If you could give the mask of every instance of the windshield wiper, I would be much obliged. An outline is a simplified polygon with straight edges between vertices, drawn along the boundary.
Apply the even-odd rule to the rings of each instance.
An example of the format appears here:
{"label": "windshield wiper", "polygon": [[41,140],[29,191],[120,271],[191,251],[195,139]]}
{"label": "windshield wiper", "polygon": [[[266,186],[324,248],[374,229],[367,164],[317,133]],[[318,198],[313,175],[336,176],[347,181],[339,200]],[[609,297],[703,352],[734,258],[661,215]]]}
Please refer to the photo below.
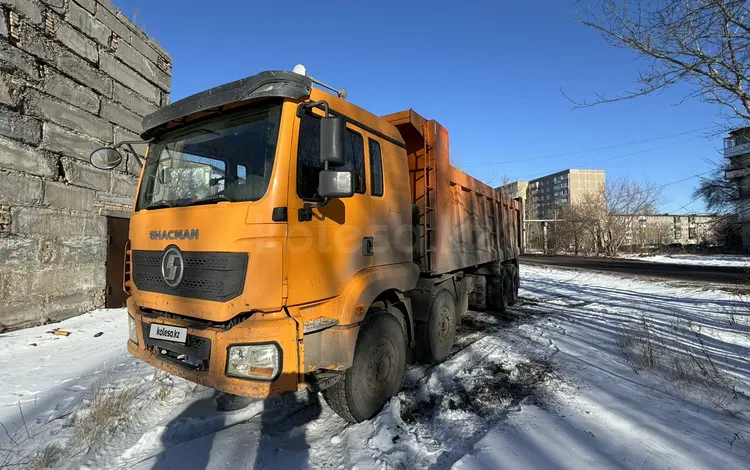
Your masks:
{"label": "windshield wiper", "polygon": [[168,208],[171,208],[175,206],[169,201],[167,200],[160,200],[151,203],[146,206],[146,209]]}
{"label": "windshield wiper", "polygon": [[199,200],[194,202],[190,205],[206,204],[220,201],[235,202],[234,199],[223,193],[218,193]]}

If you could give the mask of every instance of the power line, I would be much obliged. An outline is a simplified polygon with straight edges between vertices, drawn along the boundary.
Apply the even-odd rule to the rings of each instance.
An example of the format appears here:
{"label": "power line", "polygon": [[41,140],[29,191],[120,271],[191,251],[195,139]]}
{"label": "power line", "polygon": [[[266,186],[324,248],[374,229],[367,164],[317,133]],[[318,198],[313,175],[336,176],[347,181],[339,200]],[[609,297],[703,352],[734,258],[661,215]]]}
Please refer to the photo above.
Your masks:
{"label": "power line", "polygon": [[[665,148],[699,139],[701,137],[696,137],[680,141],[649,149],[646,149],[634,152],[605,159],[594,161],[589,164],[592,165],[614,160],[631,156],[663,149]],[[528,178],[529,181],[551,175],[565,170],[560,170],[546,173],[534,178]],[[526,175],[523,175],[523,177],[517,177],[516,180],[527,180]],[[537,173],[533,173],[536,175]]]}
{"label": "power line", "polygon": [[700,137],[692,137],[694,138],[687,139],[657,147],[634,152],[605,159],[593,162],[593,164],[610,161],[626,157],[658,150],[681,144],[700,139]]}
{"label": "power line", "polygon": [[575,155],[624,147],[632,145],[670,138],[716,128],[720,126],[712,126],[679,133],[636,141],[609,146],[585,150],[550,155],[497,162],[479,164],[464,166],[464,168],[472,168],[497,165],[512,163],[524,162],[552,158]]}
{"label": "power line", "polygon": [[672,212],[676,213],[682,210],[686,210],[688,206],[689,206],[696,202],[701,196],[700,195],[695,197],[691,200],[691,201]]}
{"label": "power line", "polygon": [[656,189],[660,189],[682,182],[687,181],[691,179],[705,175],[714,171],[715,170],[710,170],[705,172],[693,175],[689,177],[685,178],[672,182],[659,186],[652,188],[650,188],[651,190]]}

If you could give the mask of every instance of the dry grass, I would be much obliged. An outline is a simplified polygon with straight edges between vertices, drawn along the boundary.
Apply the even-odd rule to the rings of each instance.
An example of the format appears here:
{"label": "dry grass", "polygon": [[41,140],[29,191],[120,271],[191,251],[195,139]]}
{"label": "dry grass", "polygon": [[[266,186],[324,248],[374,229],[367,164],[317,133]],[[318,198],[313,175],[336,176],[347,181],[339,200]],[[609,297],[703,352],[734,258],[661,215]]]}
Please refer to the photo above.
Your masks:
{"label": "dry grass", "polygon": [[70,439],[74,446],[83,450],[98,444],[108,436],[115,433],[121,427],[128,422],[131,416],[130,412],[137,399],[148,389],[146,385],[115,389],[105,385],[93,384],[89,406],[78,413],[72,423],[72,431]]}
{"label": "dry grass", "polygon": [[635,327],[625,330],[619,337],[619,344],[625,356],[636,372],[643,370],[653,370],[662,372],[674,379],[685,381],[700,381],[701,377],[690,357],[665,346],[652,329],[645,317],[642,317]]}
{"label": "dry grass", "polygon": [[64,462],[67,454],[65,449],[57,443],[52,443],[45,446],[32,454],[28,462],[28,470],[43,470],[56,467]]}
{"label": "dry grass", "polygon": [[657,332],[645,317],[641,317],[637,323],[624,329],[618,339],[621,350],[636,373],[645,370],[657,371],[667,376],[670,380],[664,382],[665,388],[676,392],[683,399],[693,391],[700,399],[714,408],[735,416],[742,415],[747,412],[747,405],[750,398],[739,390],[739,385],[736,379],[717,366],[713,355],[703,340],[700,326],[687,322],[673,322],[670,329],[673,336],[668,342],[662,332]]}
{"label": "dry grass", "polygon": [[[137,385],[118,388],[104,377],[93,384],[91,390],[78,406],[76,410],[70,414],[61,428],[56,428],[53,420],[33,427],[27,423],[21,412],[23,425],[11,433],[3,426],[0,430],[0,436],[5,435],[7,441],[0,445],[0,469],[43,469],[57,467],[103,444],[131,421],[138,408],[139,398],[146,393],[153,393],[155,397],[162,397],[165,401],[169,394],[167,382],[157,384],[153,381],[141,382]],[[57,434],[57,440],[34,447],[45,434],[51,437]]]}

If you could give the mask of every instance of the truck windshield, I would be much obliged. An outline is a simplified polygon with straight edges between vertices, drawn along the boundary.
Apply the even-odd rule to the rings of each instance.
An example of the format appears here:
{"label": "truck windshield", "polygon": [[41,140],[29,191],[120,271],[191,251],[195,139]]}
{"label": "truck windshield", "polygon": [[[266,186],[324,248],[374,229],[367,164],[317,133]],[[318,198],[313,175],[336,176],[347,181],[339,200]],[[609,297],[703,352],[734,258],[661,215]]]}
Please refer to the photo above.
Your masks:
{"label": "truck windshield", "polygon": [[161,136],[151,144],[143,175],[137,209],[154,209],[230,201],[252,201],[260,199],[266,193],[274,164],[281,113],[281,104],[275,101],[258,104],[253,107],[195,124]]}

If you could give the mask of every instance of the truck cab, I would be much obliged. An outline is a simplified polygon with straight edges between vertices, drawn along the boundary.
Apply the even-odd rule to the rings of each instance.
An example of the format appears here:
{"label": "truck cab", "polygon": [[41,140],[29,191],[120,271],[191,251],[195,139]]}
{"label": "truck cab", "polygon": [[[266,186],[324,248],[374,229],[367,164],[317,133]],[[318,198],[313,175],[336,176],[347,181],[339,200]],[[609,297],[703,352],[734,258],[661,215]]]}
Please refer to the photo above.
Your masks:
{"label": "truck cab", "polygon": [[[270,71],[214,88],[173,103],[144,118],[141,138],[149,143],[131,217],[129,240],[125,255],[125,283],[129,328],[128,351],[151,365],[197,383],[235,395],[264,398],[305,388],[324,391],[334,410],[352,422],[370,418],[400,387],[406,363],[414,359],[419,334],[443,340],[441,353],[426,356],[433,362],[447,358],[468,290],[462,273],[434,277],[425,284],[414,248],[420,237],[420,213],[415,214],[414,157],[397,126],[313,85],[313,79],[301,73]],[[92,153],[92,163],[101,168],[114,168],[122,156],[114,149],[102,149]],[[450,305],[428,329],[436,285],[447,285],[442,302]],[[414,314],[413,305],[421,302],[428,313]]]}

